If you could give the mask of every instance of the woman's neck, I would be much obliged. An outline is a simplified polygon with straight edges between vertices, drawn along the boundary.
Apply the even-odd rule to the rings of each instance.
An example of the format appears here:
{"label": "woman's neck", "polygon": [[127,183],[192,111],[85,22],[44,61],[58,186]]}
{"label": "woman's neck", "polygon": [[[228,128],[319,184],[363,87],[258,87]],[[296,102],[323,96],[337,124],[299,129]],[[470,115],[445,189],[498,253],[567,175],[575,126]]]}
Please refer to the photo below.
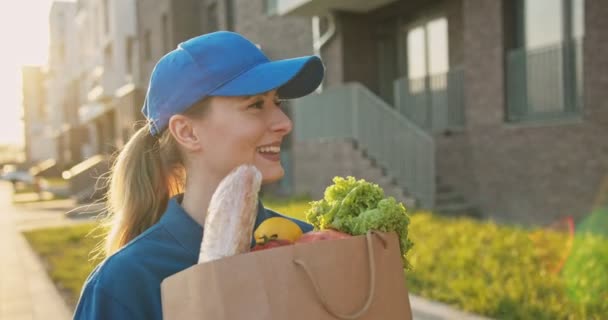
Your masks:
{"label": "woman's neck", "polygon": [[214,193],[221,180],[217,178],[216,179],[210,178],[210,176],[205,177],[188,176],[187,179],[185,190],[181,205],[184,209],[199,225],[204,226],[204,224],[209,204]]}

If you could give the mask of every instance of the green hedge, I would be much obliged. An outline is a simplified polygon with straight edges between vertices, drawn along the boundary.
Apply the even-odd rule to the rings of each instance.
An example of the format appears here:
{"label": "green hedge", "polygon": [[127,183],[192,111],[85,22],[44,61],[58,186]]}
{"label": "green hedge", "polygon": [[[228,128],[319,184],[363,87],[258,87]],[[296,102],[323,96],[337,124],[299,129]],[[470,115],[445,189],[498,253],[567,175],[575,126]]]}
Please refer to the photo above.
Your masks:
{"label": "green hedge", "polygon": [[[412,214],[410,233],[415,245],[408,257],[415,268],[406,273],[408,286],[411,292],[418,295],[453,305],[457,308],[499,319],[606,319],[608,312],[608,240],[603,237],[582,232],[571,242],[566,234],[561,233],[509,227],[467,219],[449,219],[426,213]],[[83,282],[95,263],[88,254],[98,239],[85,237],[94,225],[79,226],[28,232],[26,236],[32,245],[49,263],[51,277],[66,294],[67,300],[73,304],[76,300]],[[291,202],[267,201],[266,205],[280,212],[301,218],[308,206],[305,200]],[[567,257],[560,273],[552,272]]]}
{"label": "green hedge", "polygon": [[[413,214],[410,232],[415,245],[409,261],[415,266],[413,272],[406,273],[410,291],[425,297],[445,302],[461,309],[500,319],[600,319],[608,315],[608,239],[588,233],[576,236],[572,241],[567,234],[541,230],[527,230],[488,223],[482,223],[468,219],[450,219],[438,217],[427,213]],[[566,259],[561,272],[554,271],[562,259]]]}

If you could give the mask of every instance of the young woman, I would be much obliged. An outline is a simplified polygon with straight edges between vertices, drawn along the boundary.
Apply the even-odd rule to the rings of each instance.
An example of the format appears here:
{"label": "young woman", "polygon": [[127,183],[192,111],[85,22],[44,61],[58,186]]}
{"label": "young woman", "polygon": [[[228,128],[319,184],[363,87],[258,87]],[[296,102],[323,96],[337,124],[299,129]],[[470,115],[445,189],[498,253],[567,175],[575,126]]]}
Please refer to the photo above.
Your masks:
{"label": "young woman", "polygon": [[[279,159],[280,146],[283,138],[292,130],[292,124],[280,107],[280,99],[297,98],[313,92],[321,82],[324,74],[324,67],[319,57],[311,56],[285,60],[271,61],[252,43],[240,35],[232,32],[217,32],[187,40],[158,61],[152,73],[143,110],[148,123],[136,132],[117,157],[111,173],[108,195],[108,209],[112,216],[112,225],[106,241],[106,259],[91,273],[84,286],[74,319],[162,319],[160,283],[165,278],[197,263],[206,212],[212,195],[220,181],[234,168],[242,164],[254,164],[262,174],[262,183],[271,183],[281,178],[284,172]],[[264,208],[260,203],[255,227],[266,219],[280,214]],[[311,225],[295,220],[304,232],[312,230]]]}

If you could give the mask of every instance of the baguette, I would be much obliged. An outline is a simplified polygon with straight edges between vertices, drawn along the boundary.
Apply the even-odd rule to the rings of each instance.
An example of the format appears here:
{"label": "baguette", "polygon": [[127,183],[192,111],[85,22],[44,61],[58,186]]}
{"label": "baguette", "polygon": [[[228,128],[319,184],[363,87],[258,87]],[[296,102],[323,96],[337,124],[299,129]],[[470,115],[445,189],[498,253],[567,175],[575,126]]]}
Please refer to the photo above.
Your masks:
{"label": "baguette", "polygon": [[241,165],[229,173],[220,183],[215,191],[209,204],[204,226],[203,235],[199,256],[199,264],[230,256],[249,252],[255,220],[257,215],[258,193],[261,185],[262,175],[256,167],[251,165]]}

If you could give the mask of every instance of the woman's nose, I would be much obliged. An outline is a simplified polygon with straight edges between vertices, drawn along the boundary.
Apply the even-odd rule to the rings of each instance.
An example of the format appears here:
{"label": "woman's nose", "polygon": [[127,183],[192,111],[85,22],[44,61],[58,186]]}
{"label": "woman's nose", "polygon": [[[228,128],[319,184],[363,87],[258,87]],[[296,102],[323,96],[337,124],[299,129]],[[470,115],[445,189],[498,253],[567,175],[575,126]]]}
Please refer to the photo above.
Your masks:
{"label": "woman's nose", "polygon": [[273,120],[271,130],[274,132],[280,133],[286,135],[291,132],[293,127],[293,123],[282,109],[278,107],[274,108]]}

